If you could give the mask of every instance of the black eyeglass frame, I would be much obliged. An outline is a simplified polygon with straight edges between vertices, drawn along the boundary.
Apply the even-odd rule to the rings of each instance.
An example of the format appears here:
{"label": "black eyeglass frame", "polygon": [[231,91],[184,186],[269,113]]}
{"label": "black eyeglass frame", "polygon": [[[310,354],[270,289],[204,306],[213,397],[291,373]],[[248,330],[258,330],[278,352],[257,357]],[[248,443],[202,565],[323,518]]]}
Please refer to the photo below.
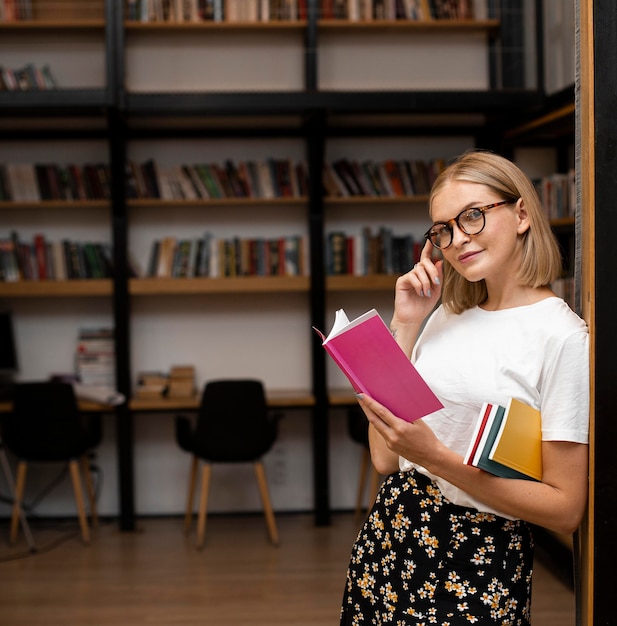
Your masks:
{"label": "black eyeglass frame", "polygon": [[[466,234],[472,236],[479,234],[484,230],[486,224],[485,211],[501,206],[512,203],[511,199],[502,201],[481,207],[471,207],[463,210],[456,216],[445,222],[434,222],[424,235],[424,240],[430,240],[433,246],[441,250],[446,249],[453,243],[453,229],[450,223],[454,222],[461,231]],[[462,215],[470,211],[480,211],[483,219],[483,223],[480,229],[473,233],[468,233],[459,221]],[[431,232],[435,227],[440,225],[444,226],[450,233],[450,242],[445,246],[438,246],[431,238]]]}

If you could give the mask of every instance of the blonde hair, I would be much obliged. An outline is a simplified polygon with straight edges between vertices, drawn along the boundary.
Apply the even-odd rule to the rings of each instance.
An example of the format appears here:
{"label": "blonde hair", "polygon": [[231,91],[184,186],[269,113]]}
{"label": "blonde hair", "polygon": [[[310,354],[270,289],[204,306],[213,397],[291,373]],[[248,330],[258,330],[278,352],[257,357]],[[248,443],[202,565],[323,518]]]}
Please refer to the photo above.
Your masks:
{"label": "blonde hair", "polygon": [[[517,277],[523,285],[536,288],[548,285],[560,276],[562,268],[562,262],[558,244],[544,211],[537,193],[531,181],[514,163],[503,157],[487,151],[471,151],[463,154],[447,167],[436,179],[431,190],[429,201],[429,209],[432,213],[432,205],[435,195],[452,181],[464,181],[483,185],[493,190],[504,199],[514,203],[521,197],[529,218],[529,228],[523,235],[523,253]],[[453,269],[449,263],[444,260],[444,282],[442,292],[442,302],[451,312],[460,313],[482,303],[487,297],[486,281],[470,282]]]}

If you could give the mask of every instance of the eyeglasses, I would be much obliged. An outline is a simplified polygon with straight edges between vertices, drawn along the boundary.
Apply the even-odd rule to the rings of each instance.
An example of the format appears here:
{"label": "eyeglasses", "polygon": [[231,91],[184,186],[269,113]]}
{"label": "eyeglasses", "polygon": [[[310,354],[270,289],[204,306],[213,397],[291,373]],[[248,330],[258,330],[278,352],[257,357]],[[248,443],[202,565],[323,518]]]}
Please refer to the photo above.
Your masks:
{"label": "eyeglasses", "polygon": [[486,221],[485,214],[487,210],[511,203],[511,201],[506,200],[481,207],[473,208],[469,208],[462,211],[455,217],[445,222],[437,222],[432,225],[429,230],[425,233],[424,238],[429,239],[434,246],[439,249],[445,249],[449,247],[453,240],[453,223],[455,223],[462,232],[468,235],[477,235],[484,229]]}

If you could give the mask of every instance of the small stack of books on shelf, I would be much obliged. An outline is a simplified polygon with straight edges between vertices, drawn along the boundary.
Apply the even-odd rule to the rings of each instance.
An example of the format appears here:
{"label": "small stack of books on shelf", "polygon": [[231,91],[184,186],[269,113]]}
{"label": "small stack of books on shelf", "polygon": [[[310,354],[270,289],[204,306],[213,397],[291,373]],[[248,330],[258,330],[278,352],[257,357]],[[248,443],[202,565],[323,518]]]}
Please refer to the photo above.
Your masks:
{"label": "small stack of books on shelf", "polygon": [[445,159],[440,158],[429,161],[418,160],[399,160],[391,159],[381,162],[366,160],[361,162],[347,159],[339,159],[325,165],[322,178],[325,192],[328,197],[407,197],[419,195],[427,195],[436,177],[445,167]]}
{"label": "small stack of books on shelf", "polygon": [[169,378],[167,374],[159,371],[143,371],[138,374],[135,392],[136,397],[141,398],[160,398],[167,395]]}
{"label": "small stack of books on shelf", "polygon": [[84,328],[79,330],[76,349],[76,374],[80,383],[85,386],[114,389],[116,388],[115,371],[115,344],[113,328]]}
{"label": "small stack of books on shelf", "polygon": [[153,242],[147,267],[147,276],[152,277],[182,278],[205,277],[211,278],[241,276],[301,276],[306,274],[308,265],[306,257],[308,247],[305,236],[298,235],[273,238],[218,238],[207,232],[199,239],[178,238],[170,236]]}
{"label": "small stack of books on shelf", "polygon": [[190,365],[177,365],[171,367],[168,380],[168,387],[167,394],[169,398],[186,397],[194,396],[196,391],[195,384],[195,368]]}
{"label": "small stack of books on shelf", "polygon": [[141,164],[130,161],[127,170],[127,197],[137,199],[188,200],[303,198],[308,195],[308,180],[306,163],[295,163],[290,159],[277,159],[271,158],[266,160],[234,162],[228,159],[223,164],[215,163],[185,164],[168,167],[160,165],[152,158]]}
{"label": "small stack of books on shelf", "polygon": [[354,275],[359,276],[377,274],[399,275],[410,270],[419,258],[421,251],[421,244],[414,241],[413,234],[395,235],[389,227],[381,227],[377,233],[373,233],[369,227],[365,227],[360,234],[354,235],[347,234],[343,231],[333,231],[328,233],[326,241],[326,274],[331,275]]}
{"label": "small stack of books on shelf", "polygon": [[171,367],[169,373],[165,373],[160,371],[143,371],[138,374],[137,383],[135,390],[135,397],[145,399],[152,399],[168,397],[171,398],[184,398],[194,396],[196,392],[195,379],[195,368],[191,365],[176,365]]}

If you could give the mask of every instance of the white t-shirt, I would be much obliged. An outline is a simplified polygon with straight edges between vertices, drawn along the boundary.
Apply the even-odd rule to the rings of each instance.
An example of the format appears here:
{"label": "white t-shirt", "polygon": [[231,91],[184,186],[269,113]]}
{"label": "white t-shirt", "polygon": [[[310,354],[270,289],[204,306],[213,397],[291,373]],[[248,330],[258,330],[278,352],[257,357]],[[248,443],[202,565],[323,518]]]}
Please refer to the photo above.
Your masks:
{"label": "white t-shirt", "polygon": [[[413,350],[412,361],[444,405],[444,409],[423,418],[441,441],[451,449],[464,456],[470,442],[477,417],[484,402],[505,405],[512,396],[542,411],[542,439],[587,443],[589,434],[589,338],[587,326],[561,298],[551,297],[531,305],[496,311],[486,311],[477,307],[458,314],[448,313],[442,305],[429,318]],[[503,515],[470,496],[450,483],[401,457],[400,468],[405,471],[414,467],[437,482],[446,498],[453,503]]]}

